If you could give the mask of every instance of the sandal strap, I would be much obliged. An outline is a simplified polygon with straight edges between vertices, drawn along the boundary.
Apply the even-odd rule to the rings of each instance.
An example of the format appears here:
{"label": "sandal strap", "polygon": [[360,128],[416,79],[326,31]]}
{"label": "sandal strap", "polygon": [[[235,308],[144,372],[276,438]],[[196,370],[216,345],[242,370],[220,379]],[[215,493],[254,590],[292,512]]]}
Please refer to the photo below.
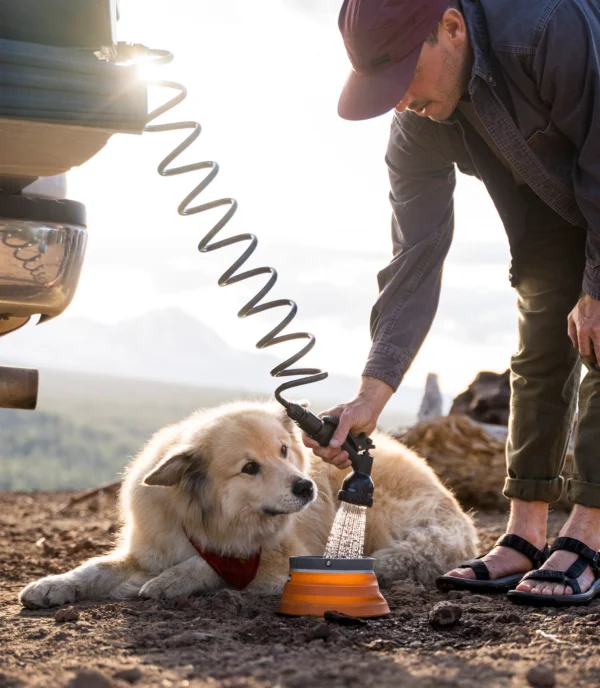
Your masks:
{"label": "sandal strap", "polygon": [[581,594],[581,589],[578,582],[575,577],[570,577],[569,575],[570,569],[568,572],[549,570],[533,570],[525,575],[521,581],[532,580],[550,581],[567,585],[572,588],[573,594]]}
{"label": "sandal strap", "polygon": [[540,550],[528,541],[521,537],[515,534],[506,534],[498,539],[495,546],[502,546],[512,548],[525,556],[531,561],[534,568],[538,568],[546,561],[550,554],[550,549],[548,545],[545,546],[544,550]]}
{"label": "sandal strap", "polygon": [[462,564],[457,568],[470,568],[474,571],[476,580],[490,580],[489,570],[484,562],[479,559],[473,559]]}
{"label": "sandal strap", "polygon": [[590,566],[596,577],[600,577],[600,552],[597,552],[580,541],[574,538],[566,537],[559,537],[554,542],[551,549],[551,552],[562,550],[578,554],[581,559],[585,560],[586,566]]}

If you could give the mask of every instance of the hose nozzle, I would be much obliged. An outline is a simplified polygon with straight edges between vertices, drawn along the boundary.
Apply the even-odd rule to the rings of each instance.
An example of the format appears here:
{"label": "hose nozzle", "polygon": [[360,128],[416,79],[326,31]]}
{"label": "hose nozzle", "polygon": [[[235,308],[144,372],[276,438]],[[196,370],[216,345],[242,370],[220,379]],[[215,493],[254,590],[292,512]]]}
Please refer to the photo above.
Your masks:
{"label": "hose nozzle", "polygon": [[338,500],[360,506],[371,507],[373,504],[373,499],[374,485],[370,474],[372,469],[373,457],[367,452],[359,454],[358,460],[352,461],[354,471],[346,477],[338,494]]}
{"label": "hose nozzle", "polygon": [[[372,440],[363,433],[356,435],[350,433],[341,448],[348,453],[354,471],[346,477],[338,494],[338,500],[360,506],[371,507],[373,502],[374,485],[370,475],[373,463],[373,457],[368,451],[374,447]],[[285,408],[289,416],[305,432],[322,446],[328,446],[340,419],[329,416],[320,418],[298,404],[291,403]]]}

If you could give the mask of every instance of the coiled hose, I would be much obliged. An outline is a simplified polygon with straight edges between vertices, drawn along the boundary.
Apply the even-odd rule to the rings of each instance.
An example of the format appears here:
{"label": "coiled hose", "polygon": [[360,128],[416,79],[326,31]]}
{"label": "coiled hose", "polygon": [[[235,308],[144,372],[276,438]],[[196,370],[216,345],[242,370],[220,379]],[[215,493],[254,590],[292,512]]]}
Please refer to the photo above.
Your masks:
{"label": "coiled hose", "polygon": [[[257,248],[258,240],[254,234],[245,233],[218,240],[214,240],[233,218],[239,206],[234,198],[224,198],[193,205],[198,196],[214,181],[219,171],[218,164],[210,160],[178,166],[170,165],[194,143],[201,133],[201,125],[193,120],[159,124],[149,124],[182,102],[187,97],[187,90],[183,85],[172,81],[148,81],[148,85],[176,90],[176,95],[149,113],[145,132],[191,131],[187,137],[160,162],[157,173],[166,177],[207,170],[206,175],[179,204],[178,213],[183,216],[194,215],[223,207],[226,211],[199,243],[198,250],[205,253],[246,241],[248,245],[238,259],[218,279],[219,286],[225,286],[261,275],[269,275],[266,284],[238,311],[238,317],[242,318],[276,308],[289,308],[288,312],[278,325],[256,343],[258,350],[281,343],[297,340],[307,340],[306,344],[296,353],[271,370],[272,377],[302,376],[298,379],[283,383],[274,391],[274,396],[300,428],[323,446],[328,446],[337,426],[338,418],[320,418],[299,404],[283,399],[282,394],[285,390],[327,379],[328,373],[316,368],[292,368],[295,364],[311,351],[316,342],[314,335],[308,332],[281,333],[290,325],[297,312],[297,305],[292,299],[278,299],[262,302],[277,282],[277,271],[271,267],[260,267],[239,272]],[[373,505],[373,483],[370,476],[373,460],[369,452],[374,443],[363,433],[356,435],[349,433],[342,447],[348,454],[355,472],[347,476],[338,495],[340,501],[366,507]],[[120,44],[119,49],[130,58],[140,55],[152,59],[155,64],[166,64],[174,58],[169,51],[152,50],[145,47]]]}
{"label": "coiled hose", "polygon": [[[266,284],[238,312],[238,317],[243,318],[276,308],[289,308],[288,312],[278,325],[255,344],[259,350],[281,343],[296,340],[307,340],[306,344],[296,353],[269,371],[273,377],[305,376],[299,379],[283,383],[274,392],[275,397],[287,410],[291,404],[281,396],[285,390],[323,380],[328,377],[328,373],[316,368],[292,368],[296,363],[311,351],[316,342],[314,335],[306,331],[282,334],[297,314],[297,305],[292,299],[279,299],[262,302],[277,282],[277,270],[272,267],[260,267],[238,272],[249,259],[257,248],[258,240],[254,234],[245,233],[214,241],[215,237],[225,228],[235,215],[238,205],[234,198],[222,198],[194,205],[194,201],[204,192],[218,175],[219,164],[210,160],[178,166],[170,165],[197,140],[201,133],[201,125],[193,120],[160,124],[148,124],[143,131],[152,133],[179,131],[190,131],[187,137],[160,162],[157,172],[162,176],[167,177],[186,174],[202,170],[209,170],[205,176],[179,204],[178,213],[183,216],[195,215],[219,208],[226,208],[225,212],[198,244],[198,250],[203,254],[235,244],[248,242],[248,245],[240,256],[218,279],[219,286],[227,286],[261,275],[269,275]],[[177,91],[175,96],[149,113],[148,118],[149,123],[175,107],[187,97],[187,90],[184,85],[171,81],[160,80],[147,82],[151,85]],[[144,49],[144,53],[156,64],[165,64],[173,60],[173,55],[167,51]]]}

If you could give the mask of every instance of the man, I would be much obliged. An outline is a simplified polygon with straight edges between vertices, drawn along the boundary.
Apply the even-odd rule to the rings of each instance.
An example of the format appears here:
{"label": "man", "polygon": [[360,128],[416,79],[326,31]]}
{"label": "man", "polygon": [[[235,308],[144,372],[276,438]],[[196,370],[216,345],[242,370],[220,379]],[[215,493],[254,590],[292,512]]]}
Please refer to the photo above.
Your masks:
{"label": "man", "polygon": [[[440,587],[507,590],[516,601],[570,603],[600,595],[596,553],[600,546],[600,371],[593,351],[600,352],[600,6],[593,0],[345,0],[339,24],[353,68],[339,102],[339,115],[352,121],[377,116],[395,108],[386,162],[390,173],[394,258],[378,276],[380,295],[371,316],[372,347],[356,398],[327,412],[341,419],[329,448],[319,448],[307,437],[304,442],[325,460],[341,468],[349,466],[348,455],[339,449],[349,431],[371,433],[383,408],[400,383],[429,330],[437,308],[443,263],[452,239],[455,167],[484,181],[506,229],[512,253],[511,282],[518,294],[519,349],[511,361],[512,398],[504,495],[512,501],[507,534],[492,551],[439,579]],[[546,542],[548,504],[558,499],[563,488],[561,474],[579,389],[579,420],[576,428],[574,470],[567,492],[575,507],[548,557]],[[581,361],[589,371],[580,385]]]}

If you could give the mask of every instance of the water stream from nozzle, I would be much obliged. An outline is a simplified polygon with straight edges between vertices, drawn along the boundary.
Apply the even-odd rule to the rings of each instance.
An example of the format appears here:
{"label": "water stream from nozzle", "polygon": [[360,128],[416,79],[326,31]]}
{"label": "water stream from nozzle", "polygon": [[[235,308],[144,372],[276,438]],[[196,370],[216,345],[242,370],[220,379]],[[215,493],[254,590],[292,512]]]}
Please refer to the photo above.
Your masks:
{"label": "water stream from nozzle", "polygon": [[351,559],[358,559],[364,557],[364,547],[367,507],[344,502],[340,503],[328,540],[324,554],[324,558]]}

